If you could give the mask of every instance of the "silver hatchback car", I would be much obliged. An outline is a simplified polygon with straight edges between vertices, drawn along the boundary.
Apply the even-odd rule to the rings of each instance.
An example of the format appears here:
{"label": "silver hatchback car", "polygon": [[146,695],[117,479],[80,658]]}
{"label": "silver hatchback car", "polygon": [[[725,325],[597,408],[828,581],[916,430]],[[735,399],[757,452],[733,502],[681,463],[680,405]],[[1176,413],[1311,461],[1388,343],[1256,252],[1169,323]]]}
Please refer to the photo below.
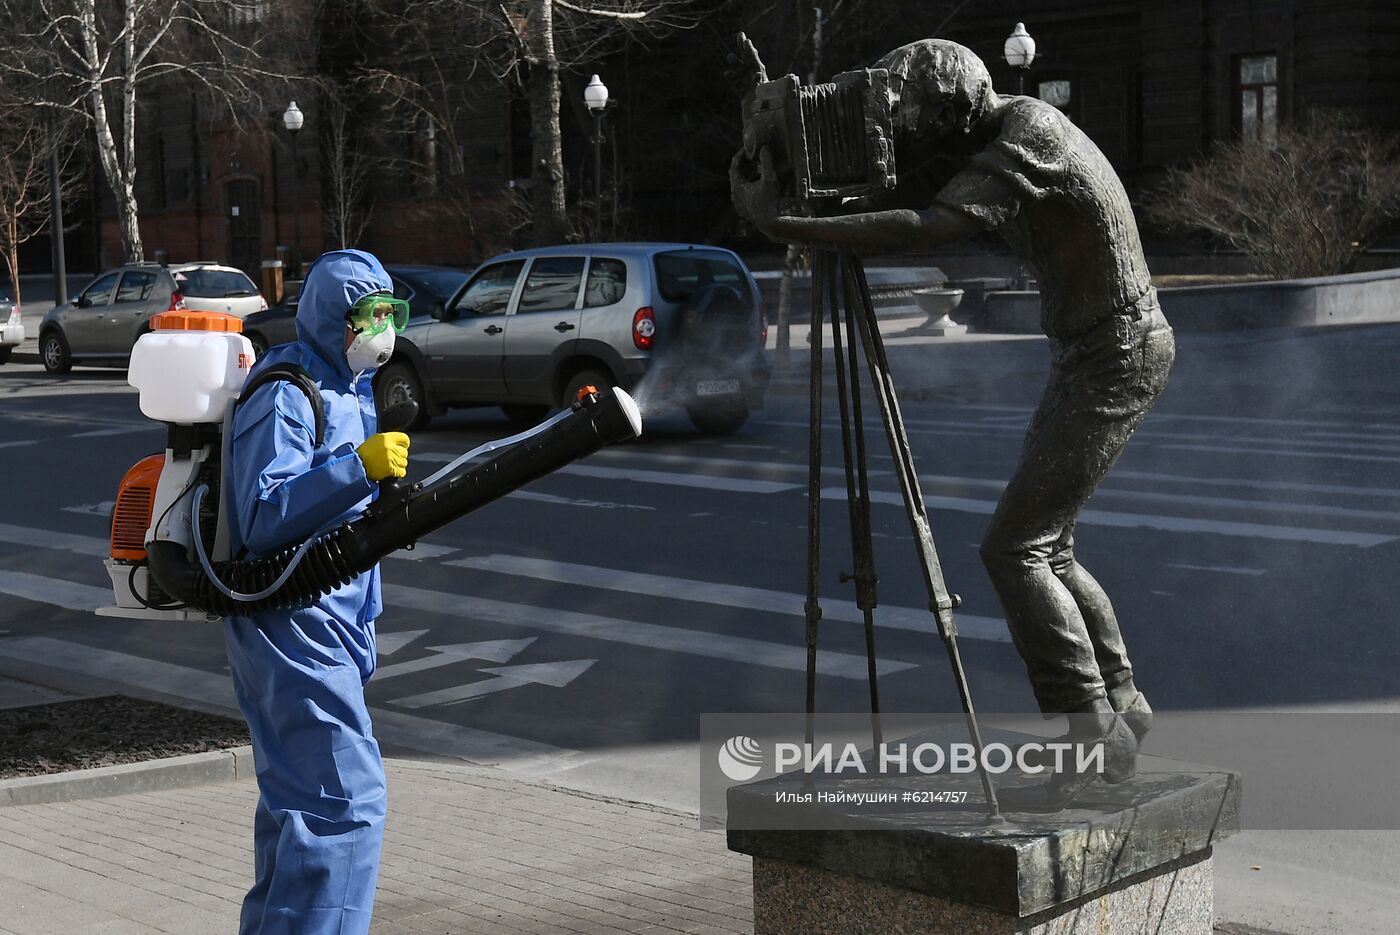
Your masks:
{"label": "silver hatchback car", "polygon": [[135,341],[148,330],[152,315],[179,309],[211,311],[233,314],[239,318],[268,307],[254,282],[240,269],[204,262],[189,262],[166,265],[151,263],[128,264],[100,275],[69,303],[52,309],[40,321],[39,348],[44,367],[51,373],[66,373],[75,362],[91,360],[106,363],[122,363],[129,357]]}
{"label": "silver hatchback car", "polygon": [[701,432],[736,431],[764,400],[771,369],[765,350],[766,324],[756,283],[741,259],[728,249],[686,244],[604,243],[540,248],[504,254],[487,262],[422,326],[409,328],[398,340],[394,359],[379,371],[375,385],[381,410],[410,398],[419,403],[418,428],[432,415],[453,407],[500,405],[510,418],[525,422],[541,419],[551,408],[567,405],[589,384],[625,387],[650,413],[681,406]]}

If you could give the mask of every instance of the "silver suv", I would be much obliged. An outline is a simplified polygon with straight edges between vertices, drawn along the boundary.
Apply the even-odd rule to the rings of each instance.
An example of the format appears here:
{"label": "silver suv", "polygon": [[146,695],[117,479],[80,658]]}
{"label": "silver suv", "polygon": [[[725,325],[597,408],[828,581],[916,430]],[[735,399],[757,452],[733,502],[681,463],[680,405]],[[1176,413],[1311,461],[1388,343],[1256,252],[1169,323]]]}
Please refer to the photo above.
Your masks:
{"label": "silver suv", "polygon": [[432,415],[453,407],[499,405],[510,418],[526,423],[543,417],[550,409],[570,404],[584,385],[619,385],[632,393],[649,413],[682,406],[701,432],[732,432],[741,426],[751,410],[762,406],[771,368],[765,352],[766,326],[756,282],[737,254],[725,249],[687,244],[605,244],[548,247],[504,254],[482,265],[427,323],[410,327],[397,341],[395,358],[377,374],[376,389],[381,411],[409,397],[420,403],[417,429]]}

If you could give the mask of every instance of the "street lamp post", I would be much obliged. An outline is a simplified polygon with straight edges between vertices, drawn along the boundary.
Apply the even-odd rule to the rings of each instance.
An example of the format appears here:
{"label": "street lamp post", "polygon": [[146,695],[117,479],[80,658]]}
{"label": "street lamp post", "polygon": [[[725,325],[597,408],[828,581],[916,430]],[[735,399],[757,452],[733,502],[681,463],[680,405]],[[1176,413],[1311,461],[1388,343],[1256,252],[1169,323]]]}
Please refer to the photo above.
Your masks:
{"label": "street lamp post", "polygon": [[298,134],[304,123],[304,114],[293,100],[283,114],[283,122],[290,135],[296,191],[294,199],[294,229],[293,264],[297,278],[301,278],[301,239],[300,218],[302,202],[301,189],[301,176],[297,145]]}
{"label": "street lamp post", "polygon": [[57,121],[50,123],[52,130],[50,141],[50,194],[51,198],[50,211],[51,215],[50,226],[55,302],[58,306],[66,305],[68,301],[66,275],[66,266],[60,158],[57,141]]}
{"label": "street lamp post", "polygon": [[584,102],[594,118],[594,188],[597,201],[596,214],[597,229],[596,238],[602,239],[602,202],[601,171],[602,119],[608,103],[608,90],[598,75],[594,74],[584,90]]}
{"label": "street lamp post", "polygon": [[[1005,60],[1018,74],[1018,94],[1024,96],[1026,74],[1036,54],[1036,45],[1034,39],[1027,32],[1024,23],[1017,22],[1013,31],[1004,42],[1003,52]],[[1024,263],[1018,261],[1018,289],[1025,290],[1030,286]]]}

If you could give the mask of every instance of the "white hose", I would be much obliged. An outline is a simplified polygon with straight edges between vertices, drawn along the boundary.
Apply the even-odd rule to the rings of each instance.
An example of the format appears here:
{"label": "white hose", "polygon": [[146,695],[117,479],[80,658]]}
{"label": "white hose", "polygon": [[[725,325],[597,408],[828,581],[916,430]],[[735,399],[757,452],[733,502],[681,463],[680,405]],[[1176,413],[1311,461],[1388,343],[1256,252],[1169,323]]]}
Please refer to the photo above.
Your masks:
{"label": "white hose", "polygon": [[193,492],[190,520],[196,552],[206,576],[217,589],[230,599],[243,602],[252,602],[262,600],[279,590],[299,564],[307,550],[329,529],[318,532],[302,543],[284,570],[274,583],[262,591],[254,594],[248,594],[231,590],[217,577],[206,554],[202,536],[199,531],[199,508],[208,489],[207,485],[202,485]]}
{"label": "white hose", "polygon": [[462,455],[419,483],[424,487],[431,485],[460,466],[482,455],[487,454],[501,448],[520,443],[546,430],[572,414],[573,409],[565,409],[553,417],[528,430],[512,436],[488,442]]}

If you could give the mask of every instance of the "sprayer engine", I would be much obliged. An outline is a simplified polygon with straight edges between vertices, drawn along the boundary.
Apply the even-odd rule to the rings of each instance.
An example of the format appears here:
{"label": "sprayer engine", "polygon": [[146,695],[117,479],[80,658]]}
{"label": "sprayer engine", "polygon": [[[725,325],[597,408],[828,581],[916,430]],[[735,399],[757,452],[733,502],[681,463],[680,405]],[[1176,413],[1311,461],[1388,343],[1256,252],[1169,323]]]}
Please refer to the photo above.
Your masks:
{"label": "sprayer engine", "polygon": [[167,313],[151,319],[155,330],[136,342],[128,381],[139,389],[142,413],[169,426],[166,452],[140,460],[122,479],[112,522],[111,557],[106,561],[117,604],[97,611],[106,616],[214,621],[223,616],[303,607],[373,567],[380,559],[462,516],[611,443],[641,436],[642,423],[637,404],[619,388],[606,393],[589,386],[573,406],[528,431],[477,447],[418,484],[394,479],[381,482],[377,497],[359,518],[254,559],[233,560],[229,553],[227,493],[222,482],[226,460],[223,444],[254,356],[237,317],[214,313]]}

